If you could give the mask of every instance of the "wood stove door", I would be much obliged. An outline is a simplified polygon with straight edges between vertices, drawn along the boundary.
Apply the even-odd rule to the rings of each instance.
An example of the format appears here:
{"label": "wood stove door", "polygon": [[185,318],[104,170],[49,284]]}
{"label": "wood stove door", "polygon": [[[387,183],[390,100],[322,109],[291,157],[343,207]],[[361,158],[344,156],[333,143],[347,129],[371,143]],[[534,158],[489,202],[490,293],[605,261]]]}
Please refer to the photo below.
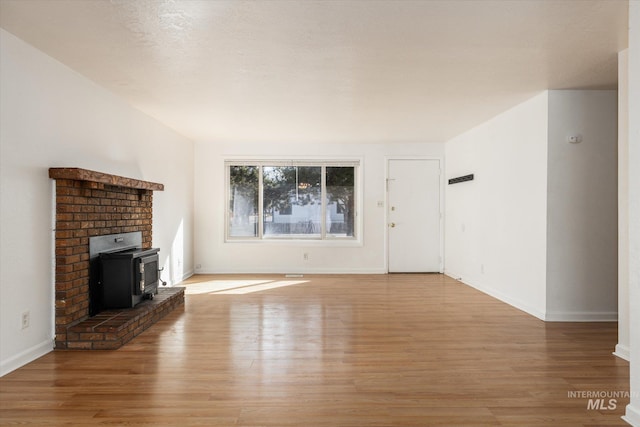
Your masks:
{"label": "wood stove door", "polygon": [[158,268],[159,258],[157,254],[156,254],[141,258],[136,272],[137,274],[137,279],[134,288],[136,295],[143,295],[147,293],[157,293],[158,273]]}

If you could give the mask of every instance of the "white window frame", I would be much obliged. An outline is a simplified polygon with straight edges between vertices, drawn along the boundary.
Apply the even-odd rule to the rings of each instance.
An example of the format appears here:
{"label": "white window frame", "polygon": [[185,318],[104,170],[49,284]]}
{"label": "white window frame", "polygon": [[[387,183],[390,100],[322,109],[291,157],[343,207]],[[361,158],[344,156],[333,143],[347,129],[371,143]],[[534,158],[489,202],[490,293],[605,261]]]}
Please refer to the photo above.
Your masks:
{"label": "white window frame", "polygon": [[[362,163],[360,159],[314,159],[310,160],[300,159],[277,159],[261,158],[257,160],[251,159],[224,159],[225,180],[224,227],[225,242],[266,242],[270,243],[277,242],[293,243],[300,242],[307,244],[362,244],[362,237],[363,221],[361,213],[362,209]],[[265,236],[263,233],[264,229],[263,194],[263,173],[262,168],[266,166],[276,166],[321,167],[322,178],[321,199],[322,203],[321,212],[321,231],[319,236],[289,235]],[[231,199],[230,184],[230,170],[231,166],[255,166],[259,168],[258,199],[258,236],[230,236],[230,203]],[[354,210],[354,236],[333,236],[326,233],[326,167],[354,167],[354,189],[355,193]]]}

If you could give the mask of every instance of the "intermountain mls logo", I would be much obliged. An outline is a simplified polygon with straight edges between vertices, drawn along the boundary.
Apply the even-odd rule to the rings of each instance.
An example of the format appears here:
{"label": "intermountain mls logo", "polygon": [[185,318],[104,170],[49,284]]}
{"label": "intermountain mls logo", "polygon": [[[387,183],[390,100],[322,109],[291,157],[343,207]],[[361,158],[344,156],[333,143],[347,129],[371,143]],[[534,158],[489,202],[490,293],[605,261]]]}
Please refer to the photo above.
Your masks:
{"label": "intermountain mls logo", "polygon": [[618,406],[618,399],[624,399],[629,400],[632,395],[630,391],[568,391],[568,398],[581,399],[587,400],[586,409],[589,410],[597,410],[601,411],[606,410],[615,410]]}

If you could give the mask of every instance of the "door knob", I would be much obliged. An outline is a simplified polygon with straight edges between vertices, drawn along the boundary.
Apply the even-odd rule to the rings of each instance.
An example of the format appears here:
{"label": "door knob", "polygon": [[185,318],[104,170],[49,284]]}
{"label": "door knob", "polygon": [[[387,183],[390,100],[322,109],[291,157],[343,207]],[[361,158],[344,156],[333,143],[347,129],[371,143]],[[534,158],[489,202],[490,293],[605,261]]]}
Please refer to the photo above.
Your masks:
{"label": "door knob", "polygon": [[397,225],[396,224],[392,222],[391,224],[390,222],[390,227],[393,228]]}

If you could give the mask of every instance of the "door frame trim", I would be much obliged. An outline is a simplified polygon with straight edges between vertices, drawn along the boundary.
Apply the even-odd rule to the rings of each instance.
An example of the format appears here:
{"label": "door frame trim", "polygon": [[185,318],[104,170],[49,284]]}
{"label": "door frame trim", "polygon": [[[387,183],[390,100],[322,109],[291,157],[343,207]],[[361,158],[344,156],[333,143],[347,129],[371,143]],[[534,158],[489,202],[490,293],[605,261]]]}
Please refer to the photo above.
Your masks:
{"label": "door frame trim", "polygon": [[439,182],[439,204],[440,215],[439,228],[440,246],[439,250],[440,254],[439,273],[444,273],[444,246],[445,204],[445,181],[444,158],[437,156],[385,156],[385,178],[383,182],[383,188],[385,196],[384,227],[384,250],[385,254],[384,263],[384,271],[389,275],[389,197],[387,184],[389,177],[389,164],[391,160],[431,160],[438,161],[440,171]]}

